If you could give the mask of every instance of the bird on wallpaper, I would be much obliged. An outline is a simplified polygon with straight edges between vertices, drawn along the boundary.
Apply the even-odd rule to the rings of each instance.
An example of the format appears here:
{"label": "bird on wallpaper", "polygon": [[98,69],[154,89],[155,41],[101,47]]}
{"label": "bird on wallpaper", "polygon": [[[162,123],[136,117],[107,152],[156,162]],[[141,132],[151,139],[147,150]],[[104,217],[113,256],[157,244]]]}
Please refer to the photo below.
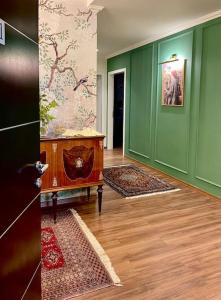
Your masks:
{"label": "bird on wallpaper", "polygon": [[80,85],[81,85],[87,82],[89,77],[90,76],[86,76],[84,77],[79,80],[74,88],[74,91],[76,91]]}

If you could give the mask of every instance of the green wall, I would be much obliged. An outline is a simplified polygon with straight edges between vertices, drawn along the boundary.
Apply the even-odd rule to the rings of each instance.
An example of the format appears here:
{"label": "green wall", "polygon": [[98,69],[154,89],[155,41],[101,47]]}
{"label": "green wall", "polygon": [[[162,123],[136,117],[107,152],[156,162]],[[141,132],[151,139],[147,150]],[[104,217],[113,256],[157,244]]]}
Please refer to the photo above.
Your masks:
{"label": "green wall", "polygon": [[151,44],[150,46],[141,48],[131,53],[131,99],[136,99],[139,101],[139,105],[136,101],[130,101],[129,124],[129,144],[128,151],[136,155],[139,155],[145,158],[149,159],[151,155],[151,92],[152,80],[148,80],[152,78],[152,63],[153,47]]}
{"label": "green wall", "polygon": [[[150,165],[215,195],[221,197],[221,17],[214,20],[169,37],[141,47],[109,59],[107,64],[108,72],[123,68],[127,68],[126,93],[126,138],[125,149],[126,155],[137,160]],[[174,53],[185,58],[185,76],[184,107],[166,107],[161,105],[161,62],[169,59]]]}

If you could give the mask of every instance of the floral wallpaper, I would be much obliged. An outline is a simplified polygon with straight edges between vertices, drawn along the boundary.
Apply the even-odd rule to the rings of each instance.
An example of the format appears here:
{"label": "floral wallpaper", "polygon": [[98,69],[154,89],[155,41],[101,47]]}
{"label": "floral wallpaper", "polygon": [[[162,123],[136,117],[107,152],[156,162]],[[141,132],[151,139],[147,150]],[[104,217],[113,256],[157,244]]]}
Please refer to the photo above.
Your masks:
{"label": "floral wallpaper", "polygon": [[40,74],[41,115],[41,124],[42,134],[49,134],[58,133],[64,128],[69,128],[77,130],[90,127],[95,129],[96,123],[96,78],[97,18],[97,10],[86,6],[86,0],[39,0],[39,22]]}

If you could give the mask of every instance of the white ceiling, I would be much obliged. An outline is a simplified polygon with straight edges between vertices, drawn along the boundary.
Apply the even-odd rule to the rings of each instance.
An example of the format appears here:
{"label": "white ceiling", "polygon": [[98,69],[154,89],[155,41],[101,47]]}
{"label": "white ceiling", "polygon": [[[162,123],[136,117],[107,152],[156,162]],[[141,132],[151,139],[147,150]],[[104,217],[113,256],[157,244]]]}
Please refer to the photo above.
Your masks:
{"label": "white ceiling", "polygon": [[200,18],[208,14],[221,10],[221,0],[95,0],[91,1],[93,5],[99,5],[105,7],[98,15],[98,42],[99,56],[109,57],[121,50],[129,47],[134,44],[147,40],[154,40],[154,37],[162,36],[188,23],[192,23],[196,19]]}

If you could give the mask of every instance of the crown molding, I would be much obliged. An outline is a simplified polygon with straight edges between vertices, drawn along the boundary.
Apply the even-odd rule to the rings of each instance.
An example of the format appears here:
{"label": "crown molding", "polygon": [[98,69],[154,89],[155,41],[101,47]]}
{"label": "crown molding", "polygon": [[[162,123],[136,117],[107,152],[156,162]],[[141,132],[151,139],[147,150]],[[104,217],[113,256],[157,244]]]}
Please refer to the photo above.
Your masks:
{"label": "crown molding", "polygon": [[97,14],[105,8],[102,6],[94,5],[92,4],[87,6]]}
{"label": "crown molding", "polygon": [[221,17],[221,10],[219,10],[212,13],[205,15],[201,17],[188,22],[181,25],[168,31],[158,35],[153,35],[147,39],[137,43],[131,45],[127,47],[113,53],[105,57],[107,59],[111,58],[137,48],[143,46],[161,39],[177,33],[182,31],[193,27],[209,21],[215,19],[219,17]]}
{"label": "crown molding", "polygon": [[87,0],[87,6],[90,6],[94,1],[95,0]]}

